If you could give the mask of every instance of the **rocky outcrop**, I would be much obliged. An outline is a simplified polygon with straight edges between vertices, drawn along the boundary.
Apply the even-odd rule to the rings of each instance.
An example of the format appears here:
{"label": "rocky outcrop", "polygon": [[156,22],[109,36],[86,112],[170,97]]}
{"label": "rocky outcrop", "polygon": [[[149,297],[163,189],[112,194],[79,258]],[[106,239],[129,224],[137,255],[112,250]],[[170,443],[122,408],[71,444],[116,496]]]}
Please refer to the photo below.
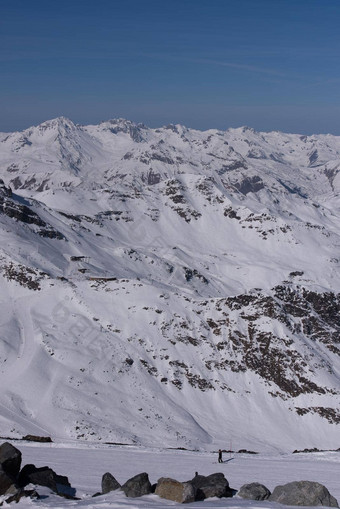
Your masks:
{"label": "rocky outcrop", "polygon": [[2,179],[0,179],[0,198],[3,197],[11,197],[12,195],[12,191],[10,187],[7,187]]}
{"label": "rocky outcrop", "polygon": [[30,435],[31,434],[23,436],[22,440],[37,442],[44,443],[51,443],[52,441],[51,437],[47,436],[42,436]]}
{"label": "rocky outcrop", "polygon": [[8,217],[16,220],[17,221],[31,226],[32,231],[43,237],[53,238],[61,240],[65,239],[64,235],[45,222],[36,212],[32,210],[30,202],[18,197],[18,196],[12,194],[12,189],[6,187],[0,178],[0,212]]}

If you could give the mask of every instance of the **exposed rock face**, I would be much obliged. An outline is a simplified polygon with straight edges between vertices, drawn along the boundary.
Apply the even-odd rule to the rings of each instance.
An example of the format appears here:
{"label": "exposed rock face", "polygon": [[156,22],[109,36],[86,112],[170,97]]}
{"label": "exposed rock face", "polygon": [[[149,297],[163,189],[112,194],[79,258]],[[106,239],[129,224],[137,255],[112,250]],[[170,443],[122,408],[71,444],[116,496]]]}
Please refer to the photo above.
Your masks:
{"label": "exposed rock face", "polygon": [[11,197],[12,195],[12,191],[10,187],[6,187],[4,182],[1,178],[0,181],[0,197]]}
{"label": "exposed rock face", "polygon": [[268,499],[271,494],[270,490],[267,488],[262,484],[255,482],[254,483],[246,484],[242,486],[238,492],[238,496],[242,498],[253,500],[264,500]]}
{"label": "exposed rock face", "polygon": [[18,282],[21,286],[25,287],[31,290],[41,290],[40,282],[48,277],[46,273],[33,269],[30,267],[17,264],[11,262],[8,264],[0,265],[0,270],[8,281],[14,281]]}
{"label": "exposed rock face", "polygon": [[[295,333],[299,330],[305,340],[321,343],[332,353],[339,355],[340,321],[340,295],[331,292],[322,294],[303,288],[298,288],[288,285],[280,285],[273,288],[272,295],[266,295],[262,292],[251,294],[243,294],[217,301],[215,319],[207,319],[207,323],[213,334],[224,339],[217,345],[221,352],[220,362],[211,362],[210,366],[218,369],[229,368],[236,373],[249,370],[258,374],[262,379],[275,383],[279,390],[275,395],[281,397],[295,397],[301,394],[315,393],[324,394],[332,391],[316,383],[311,366],[307,361],[309,354],[292,348]],[[318,413],[330,422],[340,422],[340,416],[335,408],[312,407],[307,409],[299,408],[294,409],[301,415],[308,412]],[[263,318],[284,328],[286,332],[279,335],[273,331],[264,331],[262,327]],[[235,322],[230,320],[230,315],[234,312],[238,312],[240,318]],[[222,354],[225,349],[232,352],[232,357],[227,358]],[[332,365],[323,364],[328,371],[332,371]],[[236,358],[243,358],[239,363]]]}
{"label": "exposed rock face", "polygon": [[169,478],[160,478],[158,482],[154,493],[162,498],[174,501],[180,503],[188,503],[196,501],[196,490],[194,486],[191,482],[185,482],[183,483],[173,479]]}
{"label": "exposed rock face", "polygon": [[127,481],[121,488],[124,492],[127,497],[133,497],[133,498],[142,496],[151,493],[151,484],[147,473],[140,473],[135,476]]}
{"label": "exposed rock face", "polygon": [[235,184],[234,184],[237,190],[241,193],[245,195],[251,192],[255,193],[259,191],[264,188],[264,184],[262,180],[259,176],[254,176],[252,177],[245,177],[242,181]]}
{"label": "exposed rock face", "polygon": [[4,442],[0,447],[0,464],[4,472],[9,475],[14,477],[17,476],[20,470],[21,464],[22,455],[20,451],[8,442]]}
{"label": "exposed rock face", "polygon": [[43,237],[53,238],[61,240],[65,238],[62,233],[56,230],[50,225],[47,224],[36,212],[32,210],[30,201],[21,199],[17,196],[13,195],[11,189],[4,186],[1,187],[1,179],[0,181],[0,212],[8,217],[27,225],[31,225],[31,231]]}
{"label": "exposed rock face", "polygon": [[111,473],[108,472],[104,474],[103,473],[101,485],[102,489],[102,494],[104,494],[118,489],[122,486],[120,484]]}
{"label": "exposed rock face", "polygon": [[337,501],[329,492],[326,487],[316,482],[303,481],[289,483],[282,486],[277,486],[269,498],[269,500],[281,503],[285,505],[306,506],[316,506],[339,507]]}

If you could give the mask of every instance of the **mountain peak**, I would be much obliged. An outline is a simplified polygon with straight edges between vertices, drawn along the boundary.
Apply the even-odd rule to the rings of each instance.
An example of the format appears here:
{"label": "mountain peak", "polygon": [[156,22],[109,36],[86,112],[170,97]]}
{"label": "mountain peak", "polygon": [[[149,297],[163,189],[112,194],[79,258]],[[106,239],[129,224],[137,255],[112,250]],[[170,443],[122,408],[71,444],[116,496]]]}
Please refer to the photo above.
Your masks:
{"label": "mountain peak", "polygon": [[58,128],[58,129],[62,128],[67,130],[70,129],[75,129],[76,127],[72,120],[71,120],[66,117],[62,116],[52,119],[48,120],[40,124],[39,124],[38,128],[41,130],[51,129]]}
{"label": "mountain peak", "polygon": [[142,123],[135,123],[129,120],[121,118],[111,119],[110,120],[101,122],[99,125],[103,130],[109,131],[113,134],[118,134],[120,133],[129,134],[132,140],[138,143],[145,141],[145,135],[142,131],[147,131],[148,128]]}

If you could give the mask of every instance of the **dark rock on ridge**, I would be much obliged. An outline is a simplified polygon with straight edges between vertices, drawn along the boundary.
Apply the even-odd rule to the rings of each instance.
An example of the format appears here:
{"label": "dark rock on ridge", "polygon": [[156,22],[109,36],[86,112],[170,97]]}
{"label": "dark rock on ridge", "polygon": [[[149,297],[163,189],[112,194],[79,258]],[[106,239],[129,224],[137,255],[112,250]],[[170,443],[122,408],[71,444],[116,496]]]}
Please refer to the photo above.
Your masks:
{"label": "dark rock on ridge", "polygon": [[28,435],[24,435],[26,436],[23,436],[22,440],[32,441],[45,443],[49,442],[53,442],[52,441],[51,437],[45,436]]}
{"label": "dark rock on ridge", "polygon": [[0,213],[2,213],[8,217],[29,225],[34,225],[41,228],[34,231],[41,236],[61,240],[65,239],[64,235],[45,222],[39,215],[30,208],[30,202],[12,194],[11,189],[5,187],[2,180],[0,178]]}

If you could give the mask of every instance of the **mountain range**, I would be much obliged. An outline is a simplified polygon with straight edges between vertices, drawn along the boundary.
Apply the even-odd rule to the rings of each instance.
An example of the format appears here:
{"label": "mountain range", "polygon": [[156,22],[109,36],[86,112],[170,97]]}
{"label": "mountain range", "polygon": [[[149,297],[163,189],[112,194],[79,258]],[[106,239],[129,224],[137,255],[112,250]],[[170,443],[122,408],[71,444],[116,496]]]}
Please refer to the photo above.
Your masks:
{"label": "mountain range", "polygon": [[340,136],[256,132],[250,128],[198,131],[177,124],[154,129],[119,118],[83,127],[62,116],[21,132],[0,133],[0,352],[0,419],[2,434],[13,437],[48,434],[55,439],[84,440],[208,450],[213,447],[287,451],[303,447],[338,448],[340,377]]}

